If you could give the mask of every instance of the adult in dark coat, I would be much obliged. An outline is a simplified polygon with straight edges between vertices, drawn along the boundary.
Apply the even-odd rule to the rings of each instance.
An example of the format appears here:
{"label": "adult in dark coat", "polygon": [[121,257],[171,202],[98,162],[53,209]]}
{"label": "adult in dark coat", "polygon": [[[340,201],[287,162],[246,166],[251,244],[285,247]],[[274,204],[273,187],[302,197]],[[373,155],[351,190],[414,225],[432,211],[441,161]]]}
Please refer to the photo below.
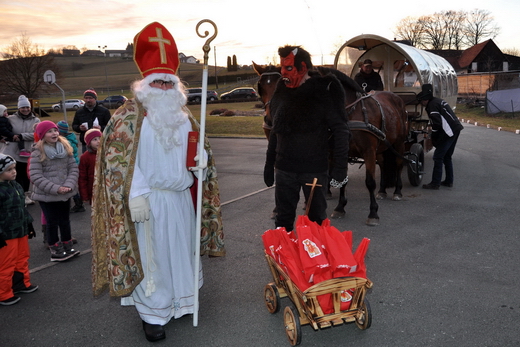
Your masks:
{"label": "adult in dark coat", "polygon": [[[431,189],[438,190],[441,185],[449,187],[453,186],[454,177],[453,172],[452,156],[460,133],[463,127],[455,114],[447,102],[439,98],[433,97],[433,90],[431,84],[427,84],[422,86],[422,90],[416,97],[425,108],[429,116],[432,129],[432,142],[435,149],[433,156],[434,164],[431,182],[422,186],[425,189]],[[442,178],[443,164],[446,173],[445,180],[441,182]]]}
{"label": "adult in dark coat", "polygon": [[309,184],[316,178],[319,185],[315,188],[308,215],[311,221],[321,223],[326,217],[326,190],[329,182],[328,169],[329,137],[333,136],[335,169],[332,173],[332,180],[337,187],[346,184],[348,156],[348,148],[350,133],[346,122],[345,99],[344,91],[338,79],[332,74],[321,76],[320,74],[311,72],[312,64],[309,53],[298,46],[286,46],[280,48],[278,52],[281,58],[282,76],[272,97],[270,107],[273,118],[273,127],[270,135],[264,172],[264,180],[267,186],[273,186],[276,177],[275,197],[277,213],[275,219],[275,227],[285,227],[287,231],[293,230],[300,190],[304,191],[305,199],[309,199],[311,188]]}
{"label": "adult in dark coat", "polygon": [[94,128],[99,129],[102,133],[111,117],[111,114],[109,110],[102,106],[97,104],[97,94],[94,89],[89,89],[84,92],[84,97],[85,105],[77,110],[73,120],[72,127],[74,131],[80,134],[80,141],[82,144],[82,153],[84,153],[87,149],[84,137],[87,130]]}
{"label": "adult in dark coat", "polygon": [[360,71],[356,74],[354,79],[367,93],[373,90],[380,91],[385,90],[383,85],[382,80],[379,74],[373,70],[372,62],[370,59],[366,59],[361,67]]}

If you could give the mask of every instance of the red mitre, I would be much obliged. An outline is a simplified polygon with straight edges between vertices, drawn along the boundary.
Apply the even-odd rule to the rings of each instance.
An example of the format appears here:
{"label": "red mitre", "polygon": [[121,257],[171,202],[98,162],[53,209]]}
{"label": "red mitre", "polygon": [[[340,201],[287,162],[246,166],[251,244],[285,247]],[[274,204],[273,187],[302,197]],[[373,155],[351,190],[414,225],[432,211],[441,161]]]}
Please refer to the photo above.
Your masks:
{"label": "red mitre", "polygon": [[179,57],[177,48],[173,37],[167,29],[161,24],[157,22],[153,22],[145,27],[142,31],[137,34],[134,39],[134,60],[142,76],[145,77],[153,73],[160,73],[175,74],[179,64]]}

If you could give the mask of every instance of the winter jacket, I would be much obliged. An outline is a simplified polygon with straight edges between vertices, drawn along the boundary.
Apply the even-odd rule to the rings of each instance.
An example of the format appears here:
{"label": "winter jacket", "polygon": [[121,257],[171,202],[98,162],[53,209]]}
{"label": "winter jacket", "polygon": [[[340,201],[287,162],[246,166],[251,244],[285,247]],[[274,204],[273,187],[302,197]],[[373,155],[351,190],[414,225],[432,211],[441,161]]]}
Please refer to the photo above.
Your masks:
{"label": "winter jacket", "polygon": [[0,115],[0,137],[4,137],[6,141],[13,141],[13,136],[18,134],[13,133],[13,129],[11,124],[7,117],[4,117]]}
{"label": "winter jacket", "polygon": [[92,201],[92,196],[94,177],[96,156],[97,152],[93,152],[90,148],[81,155],[79,167],[79,180],[78,182],[80,195],[83,201]]}
{"label": "winter jacket", "polygon": [[432,141],[434,146],[445,138],[454,136],[455,134],[459,134],[463,127],[455,114],[447,102],[439,98],[434,97],[427,104],[426,108],[432,127]]}
{"label": "winter jacket", "polygon": [[[39,149],[35,148],[32,153],[30,160],[30,179],[33,184],[33,188],[32,199],[36,201],[52,202],[57,201],[65,201],[72,197],[78,193],[78,179],[79,173],[78,166],[73,156],[67,156],[63,158],[46,159],[42,162],[40,161],[41,157],[41,153]],[[58,189],[62,186],[72,188],[71,191],[65,194],[58,194]]]}
{"label": "winter jacket", "polygon": [[[32,112],[28,117],[23,117],[18,111],[8,117],[8,119],[12,126],[14,134],[21,134],[24,141],[25,151],[31,152],[34,139],[34,132],[36,125],[41,121]],[[28,159],[27,157],[19,157],[19,151],[18,144],[13,142],[9,142],[3,149],[3,153],[11,156],[18,162],[27,163]]]}
{"label": "winter jacket", "polygon": [[365,92],[369,92],[373,90],[380,90],[380,91],[384,90],[384,88],[381,77],[380,76],[377,72],[373,71],[369,74],[365,73],[361,71],[355,75],[354,79],[362,88],[364,83],[366,83]]}
{"label": "winter jacket", "polygon": [[93,126],[93,121],[97,118],[101,128],[101,132],[103,132],[111,117],[110,111],[104,107],[97,104],[91,111],[85,106],[78,109],[75,114],[72,125],[72,129],[76,132],[80,134],[80,142],[85,145],[84,138],[86,131],[81,131],[80,128],[81,124],[88,123],[88,127],[90,130]]}
{"label": "winter jacket", "polygon": [[25,207],[25,195],[22,187],[17,181],[4,181],[0,183],[0,239],[7,240],[23,237],[28,235],[28,224],[34,220]]}
{"label": "winter jacket", "polygon": [[67,139],[73,150],[73,155],[75,159],[77,164],[79,164],[80,158],[78,154],[78,142],[77,135],[73,133],[68,133],[67,136],[63,136]]}
{"label": "winter jacket", "polygon": [[273,126],[270,136],[266,158],[266,166],[272,166],[283,171],[302,173],[326,172],[329,164],[329,138],[332,134],[334,141],[334,159],[338,172],[343,172],[341,179],[345,178],[348,159],[348,154],[350,134],[347,124],[347,117],[345,107],[345,92],[337,78],[331,75],[322,76],[313,75],[297,88],[287,88],[281,78],[271,100],[270,108],[273,116]]}

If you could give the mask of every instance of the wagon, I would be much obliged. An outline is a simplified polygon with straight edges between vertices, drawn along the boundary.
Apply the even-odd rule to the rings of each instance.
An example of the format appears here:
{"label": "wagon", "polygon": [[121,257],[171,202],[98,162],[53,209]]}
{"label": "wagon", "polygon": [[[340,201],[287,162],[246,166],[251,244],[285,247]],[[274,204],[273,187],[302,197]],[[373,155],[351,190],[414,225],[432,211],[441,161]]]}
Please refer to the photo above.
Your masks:
{"label": "wagon", "polygon": [[455,111],[458,88],[456,72],[448,61],[437,55],[414,47],[402,42],[392,41],[376,35],[366,34],[357,36],[345,42],[338,51],[335,57],[334,67],[352,78],[358,73],[359,67],[365,59],[371,59],[374,70],[380,74],[386,91],[393,92],[402,98],[406,105],[410,130],[406,144],[406,156],[408,160],[408,177],[411,185],[418,186],[422,180],[424,164],[424,156],[432,147],[430,136],[431,130],[428,126],[429,120],[425,110],[416,100],[416,96],[421,90],[423,84],[432,84],[434,96],[444,99]]}
{"label": "wagon", "polygon": [[[301,343],[301,326],[310,324],[315,331],[333,326],[354,322],[362,330],[368,329],[371,325],[372,317],[370,305],[366,297],[367,289],[372,288],[372,282],[365,278],[349,277],[333,278],[316,284],[303,291],[300,290],[273,258],[266,253],[265,256],[274,281],[266,285],[264,289],[265,304],[269,312],[273,314],[280,310],[281,298],[288,297],[295,307],[285,306],[283,313],[283,322],[286,334],[292,347]],[[333,313],[324,313],[317,296],[332,294]],[[350,307],[342,310],[341,306],[342,302],[341,295],[351,295]]]}

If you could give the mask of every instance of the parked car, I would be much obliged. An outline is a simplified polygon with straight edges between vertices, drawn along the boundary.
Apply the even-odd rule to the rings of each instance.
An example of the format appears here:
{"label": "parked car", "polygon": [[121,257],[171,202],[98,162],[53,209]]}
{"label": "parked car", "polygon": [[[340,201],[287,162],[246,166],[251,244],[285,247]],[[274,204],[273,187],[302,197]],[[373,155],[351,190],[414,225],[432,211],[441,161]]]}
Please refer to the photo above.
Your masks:
{"label": "parked car", "polygon": [[[186,91],[187,98],[189,103],[200,103],[202,99],[202,88],[188,88]],[[207,100],[210,101],[214,101],[218,100],[218,94],[216,91],[208,90],[207,93]]]}
{"label": "parked car", "polygon": [[240,99],[251,99],[255,100],[259,97],[255,89],[253,88],[245,87],[241,87],[243,88],[236,88],[228,92],[224,93],[221,94],[221,100]]}
{"label": "parked car", "polygon": [[124,104],[128,98],[122,95],[114,95],[106,98],[104,100],[98,101],[98,104],[107,108],[117,108]]}
{"label": "parked car", "polygon": [[[76,110],[83,106],[84,106],[84,101],[79,99],[69,99],[65,100],[65,107],[67,110],[72,109]],[[61,108],[62,104],[62,100],[56,104],[52,104],[52,109],[55,111],[59,111],[63,108]]]}

